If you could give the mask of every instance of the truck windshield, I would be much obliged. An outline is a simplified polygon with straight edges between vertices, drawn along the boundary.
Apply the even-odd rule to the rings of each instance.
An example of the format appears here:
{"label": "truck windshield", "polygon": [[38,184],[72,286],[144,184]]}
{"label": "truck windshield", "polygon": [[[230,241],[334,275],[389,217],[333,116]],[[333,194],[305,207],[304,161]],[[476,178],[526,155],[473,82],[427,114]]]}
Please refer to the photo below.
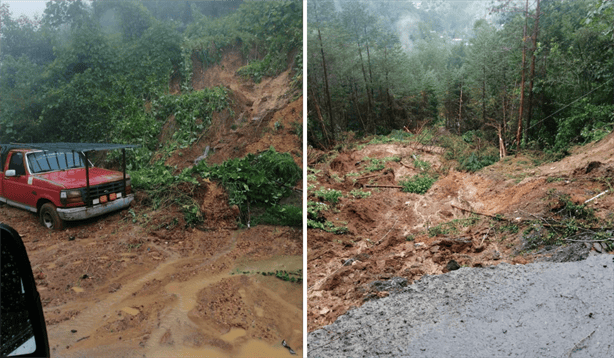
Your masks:
{"label": "truck windshield", "polygon": [[79,153],[75,152],[48,152],[45,151],[41,152],[27,153],[28,165],[31,173],[38,173],[84,167],[85,165],[83,160]]}

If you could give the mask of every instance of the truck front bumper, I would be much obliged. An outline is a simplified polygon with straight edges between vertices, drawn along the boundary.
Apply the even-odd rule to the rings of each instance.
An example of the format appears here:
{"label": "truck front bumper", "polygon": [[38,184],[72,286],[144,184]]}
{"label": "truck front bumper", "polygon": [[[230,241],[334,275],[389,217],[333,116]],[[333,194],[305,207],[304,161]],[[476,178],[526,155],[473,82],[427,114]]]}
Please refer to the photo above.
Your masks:
{"label": "truck front bumper", "polygon": [[57,208],[57,212],[60,218],[66,221],[81,220],[101,215],[110,212],[122,209],[128,207],[134,199],[134,194],[130,194],[123,198],[118,199],[102,204],[98,204],[91,207],[60,208]]}

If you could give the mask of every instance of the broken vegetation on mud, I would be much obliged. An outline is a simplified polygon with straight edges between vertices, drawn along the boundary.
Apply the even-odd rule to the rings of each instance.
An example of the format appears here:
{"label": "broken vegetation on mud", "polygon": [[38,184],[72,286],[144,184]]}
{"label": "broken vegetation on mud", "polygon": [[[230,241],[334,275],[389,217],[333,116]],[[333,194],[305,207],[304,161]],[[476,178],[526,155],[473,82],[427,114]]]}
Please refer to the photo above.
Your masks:
{"label": "broken vegetation on mud", "polygon": [[613,250],[614,214],[609,210],[614,204],[612,193],[614,166],[614,133],[598,142],[576,149],[573,155],[553,163],[542,154],[527,152],[517,157],[492,158],[491,152],[497,150],[464,140],[442,129],[426,129],[416,135],[395,130],[389,136],[377,136],[359,140],[349,139],[328,153],[310,148],[308,155],[308,328],[310,332],[332,323],[351,308],[360,306],[366,301],[383,297],[427,275],[436,275],[463,267],[484,267],[501,263],[524,264],[537,260],[572,261],[585,259],[591,250],[605,252]]}

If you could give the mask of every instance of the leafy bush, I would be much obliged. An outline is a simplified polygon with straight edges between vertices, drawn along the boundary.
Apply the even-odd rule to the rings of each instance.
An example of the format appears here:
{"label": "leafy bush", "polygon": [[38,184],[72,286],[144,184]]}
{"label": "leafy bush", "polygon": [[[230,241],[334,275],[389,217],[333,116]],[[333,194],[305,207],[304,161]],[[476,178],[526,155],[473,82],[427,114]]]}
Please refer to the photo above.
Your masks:
{"label": "leafy bush", "polygon": [[259,154],[249,154],[240,159],[230,159],[222,164],[209,167],[203,160],[191,169],[204,177],[209,177],[219,180],[229,193],[229,200],[231,205],[238,205],[242,210],[246,209],[247,203],[272,205],[277,203],[282,198],[289,195],[292,191],[292,187],[302,178],[302,172],[289,153],[278,153],[273,147]]}
{"label": "leafy bush", "polygon": [[223,87],[214,87],[196,91],[189,92],[179,95],[163,95],[152,101],[152,106],[153,114],[160,120],[165,121],[169,116],[173,115],[176,123],[176,129],[171,138],[182,146],[180,147],[185,147],[193,143],[202,132],[210,125],[213,113],[221,111],[228,106],[228,90]]}
{"label": "leafy bush", "polygon": [[339,198],[342,197],[342,192],[338,190],[332,189],[327,189],[323,187],[320,188],[320,189],[315,192],[316,197],[329,202],[333,204],[337,203]]}
{"label": "leafy bush", "polygon": [[369,191],[363,191],[359,189],[355,189],[355,190],[350,191],[350,195],[351,195],[356,198],[366,198],[372,195],[373,194]]}
{"label": "leafy bush", "polygon": [[255,225],[263,224],[285,226],[302,227],[302,208],[292,205],[273,205],[275,206],[268,207],[263,215],[254,218],[253,223]]}
{"label": "leafy bush", "polygon": [[407,192],[419,194],[423,194],[427,192],[433,184],[437,181],[437,177],[432,177],[427,174],[419,174],[412,177],[402,181],[400,181],[401,186],[403,186],[402,191]]}
{"label": "leafy bush", "polygon": [[459,159],[459,164],[458,169],[473,172],[477,171],[498,161],[499,157],[492,155],[480,155],[472,152],[469,156],[461,156]]}
{"label": "leafy bush", "polygon": [[418,158],[414,160],[414,167],[422,171],[426,171],[430,169],[431,168],[431,164],[429,162],[421,160]]}

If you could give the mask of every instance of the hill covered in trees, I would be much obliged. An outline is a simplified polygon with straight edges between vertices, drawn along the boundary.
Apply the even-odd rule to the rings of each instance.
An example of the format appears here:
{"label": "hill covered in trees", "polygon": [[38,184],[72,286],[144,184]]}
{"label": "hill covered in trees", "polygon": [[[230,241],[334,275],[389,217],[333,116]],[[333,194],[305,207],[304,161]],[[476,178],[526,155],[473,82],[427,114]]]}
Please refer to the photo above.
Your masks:
{"label": "hill covered in trees", "polygon": [[379,8],[371,1],[342,1],[314,0],[309,2],[308,15],[309,66],[308,71],[309,141],[313,146],[332,147],[349,131],[365,134],[386,134],[405,127],[412,131],[423,126],[444,126],[451,132],[463,136],[470,142],[478,138],[506,150],[516,151],[519,147],[563,153],[572,145],[602,138],[614,128],[614,82],[611,74],[614,68],[614,34],[611,19],[614,14],[612,1],[529,1],[461,2],[430,1],[416,2],[386,2]]}
{"label": "hill covered in trees", "polygon": [[[13,18],[6,3],[0,8],[2,49],[0,71],[0,95],[3,101],[0,116],[0,141],[45,141],[124,142],[143,145],[150,150],[155,149],[157,136],[168,114],[181,107],[187,121],[180,135],[184,141],[190,141],[199,127],[192,124],[196,118],[201,119],[201,126],[207,124],[211,111],[226,106],[226,95],[223,90],[205,91],[201,109],[196,107],[192,92],[193,62],[199,60],[206,67],[219,62],[224,49],[231,46],[238,47],[249,64],[239,71],[246,77],[258,80],[263,76],[278,74],[291,62],[300,70],[301,62],[289,57],[288,53],[302,45],[301,6],[290,2],[273,2],[259,3],[236,1],[229,2],[173,1],[93,1],[89,4],[80,0],[70,2],[51,0],[41,19]],[[181,91],[181,96],[169,100],[169,84],[176,84],[174,92]]]}

